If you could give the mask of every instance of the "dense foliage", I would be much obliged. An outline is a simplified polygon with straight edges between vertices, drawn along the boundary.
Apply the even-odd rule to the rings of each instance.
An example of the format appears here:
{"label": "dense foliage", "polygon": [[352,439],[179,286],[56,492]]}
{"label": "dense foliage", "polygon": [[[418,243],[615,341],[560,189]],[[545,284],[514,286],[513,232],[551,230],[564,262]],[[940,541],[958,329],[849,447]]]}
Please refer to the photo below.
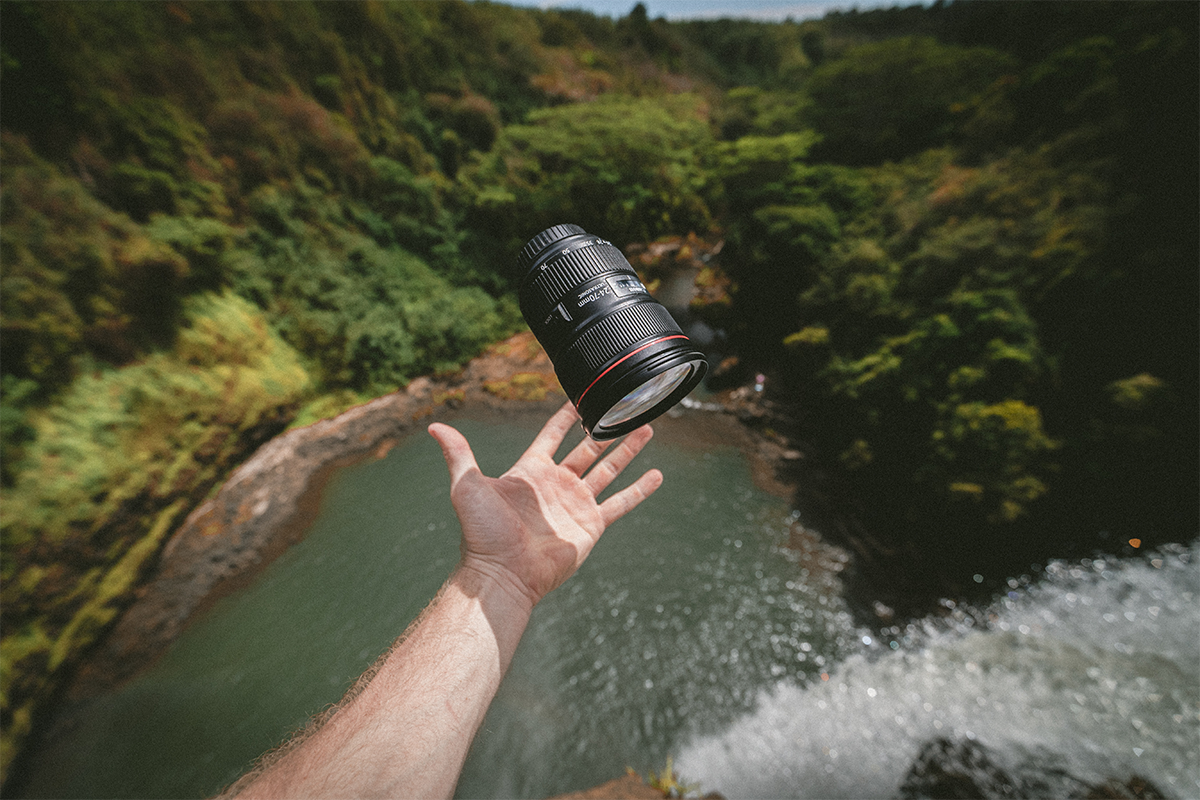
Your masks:
{"label": "dense foliage", "polygon": [[257,444],[290,423],[455,367],[520,324],[513,297],[512,255],[533,232],[570,220],[624,245],[693,233],[726,241],[704,280],[731,291],[695,311],[727,332],[744,366],[770,373],[769,396],[789,411],[812,464],[881,542],[942,566],[951,589],[973,572],[1029,569],[1030,559],[1197,534],[1197,272],[1197,5],[1184,3],[956,3],[831,14],[805,23],[665,22],[637,6],[623,19],[448,0],[436,3],[0,3],[0,381],[3,764],[5,773],[58,676],[119,612],[175,523]]}
{"label": "dense foliage", "polygon": [[[845,480],[871,530],[911,547],[918,563],[949,565],[961,576],[1003,568],[1019,571],[1052,554],[1191,536],[1197,531],[1197,210],[1195,10],[1098,6],[1105,23],[1073,17],[1059,5],[1026,7],[1031,22],[1044,12],[1063,26],[1047,31],[1044,47],[1007,48],[1006,31],[969,25],[970,11],[956,6],[922,16],[921,37],[854,42],[813,70],[798,115],[816,130],[765,135],[769,92],[753,97],[759,112],[742,113],[744,134],[722,146],[728,244],[721,260],[737,283],[732,312],[721,308],[719,317],[777,372],[802,417],[801,432]],[[1087,28],[1085,39],[1057,41],[1073,27]],[[897,72],[912,80],[913,93],[893,82]],[[946,45],[927,36],[943,32]]]}

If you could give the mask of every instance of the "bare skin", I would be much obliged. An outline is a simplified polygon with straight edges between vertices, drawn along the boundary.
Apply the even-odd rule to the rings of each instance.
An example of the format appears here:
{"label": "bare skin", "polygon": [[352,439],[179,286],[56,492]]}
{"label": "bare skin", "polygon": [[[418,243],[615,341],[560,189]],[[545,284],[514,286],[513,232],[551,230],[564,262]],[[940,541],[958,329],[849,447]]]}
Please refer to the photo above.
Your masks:
{"label": "bare skin", "polygon": [[579,418],[569,403],[554,414],[515,465],[497,479],[482,475],[466,438],[449,426],[435,422],[428,430],[441,446],[450,472],[451,498],[462,528],[460,563],[427,609],[334,710],[228,790],[237,797],[451,797],[471,743],[509,665],[535,604],[577,571],[609,524],[631,511],[662,484],[662,473],[652,469],[599,504],[596,500],[653,436],[648,425],[632,432],[604,456],[608,444],[585,439],[559,463],[553,462],[556,450]]}

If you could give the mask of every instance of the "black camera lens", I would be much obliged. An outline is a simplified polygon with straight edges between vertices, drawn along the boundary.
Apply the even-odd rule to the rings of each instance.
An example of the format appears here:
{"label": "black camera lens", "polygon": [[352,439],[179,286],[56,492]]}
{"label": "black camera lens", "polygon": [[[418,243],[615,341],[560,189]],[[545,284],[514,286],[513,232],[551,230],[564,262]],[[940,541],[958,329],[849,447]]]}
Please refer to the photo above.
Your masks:
{"label": "black camera lens", "polygon": [[582,418],[584,430],[595,440],[618,438],[662,414],[688,394],[706,374],[708,364],[664,307],[652,298],[623,254],[611,243],[572,224],[554,225],[531,239],[521,251],[519,262],[525,272],[518,295],[523,316],[554,364],[557,377]]}

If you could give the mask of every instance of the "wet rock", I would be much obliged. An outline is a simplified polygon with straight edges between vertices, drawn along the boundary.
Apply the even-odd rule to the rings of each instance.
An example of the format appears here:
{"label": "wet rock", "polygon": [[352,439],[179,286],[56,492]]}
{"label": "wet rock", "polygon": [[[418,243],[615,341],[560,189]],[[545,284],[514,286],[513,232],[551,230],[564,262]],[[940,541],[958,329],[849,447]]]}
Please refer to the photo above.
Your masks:
{"label": "wet rock", "polygon": [[989,750],[975,740],[953,740],[938,737],[923,746],[900,787],[897,797],[907,800],[988,800],[1007,798],[1059,797],[1083,800],[1160,800],[1167,797],[1147,779],[1135,775],[1125,780],[1111,778],[1099,783],[1092,783],[1063,771],[1060,767],[1033,763],[1024,763],[1010,772],[1000,767]]}
{"label": "wet rock", "polygon": [[1085,800],[1166,800],[1167,795],[1163,794],[1159,789],[1146,779],[1139,776],[1133,776],[1125,781],[1112,778],[1101,784],[1097,784],[1087,787],[1087,792],[1077,796]]}
{"label": "wet rock", "polygon": [[925,743],[900,787],[898,796],[904,800],[940,800],[996,798],[1019,798],[1024,796],[1011,778],[995,764],[991,756],[983,746],[971,740],[957,741],[941,738]]}
{"label": "wet rock", "polygon": [[[674,797],[679,795],[666,793],[648,784],[636,774],[631,772],[623,776],[591,788],[556,796],[549,800],[661,800],[665,797]],[[725,800],[721,794],[713,792],[702,795],[702,800]]]}
{"label": "wet rock", "polygon": [[664,796],[661,792],[652,788],[635,775],[625,775],[591,788],[557,796],[550,800],[661,800]]}

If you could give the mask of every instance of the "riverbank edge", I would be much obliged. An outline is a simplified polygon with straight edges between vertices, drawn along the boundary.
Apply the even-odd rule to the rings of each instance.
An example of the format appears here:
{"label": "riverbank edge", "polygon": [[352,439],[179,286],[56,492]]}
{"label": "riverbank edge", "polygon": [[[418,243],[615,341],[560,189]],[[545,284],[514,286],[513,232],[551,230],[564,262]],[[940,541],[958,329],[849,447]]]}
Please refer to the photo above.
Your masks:
{"label": "riverbank edge", "polygon": [[[435,421],[466,415],[496,415],[501,419],[518,413],[550,416],[565,400],[547,356],[530,333],[521,332],[493,346],[456,374],[415,379],[406,388],[350,409],[334,417],[282,433],[263,445],[228,477],[216,493],[192,510],[164,547],[155,570],[111,630],[81,662],[67,684],[62,698],[68,705],[116,688],[152,664],[187,626],[221,598],[249,584],[273,560],[303,538],[316,515],[325,483],[339,468],[384,455],[399,442]],[[756,485],[765,491],[791,501],[796,489],[780,478],[779,463],[801,457],[781,439],[751,423],[765,414],[750,393],[734,391],[681,411],[710,417],[706,424],[692,427],[683,446],[731,445],[746,453]],[[833,580],[848,560],[844,554],[823,544],[816,533],[796,525],[791,542],[814,568]]]}
{"label": "riverbank edge", "polygon": [[[493,346],[455,374],[415,379],[404,389],[375,399],[330,418],[284,432],[267,441],[230,474],[213,496],[196,506],[170,536],[150,577],[136,590],[136,598],[110,630],[81,660],[62,688],[57,705],[67,708],[115,689],[152,665],[184,630],[222,598],[248,585],[276,558],[303,539],[318,512],[324,486],[340,468],[385,456],[395,445],[435,421],[453,422],[458,417],[546,418],[566,401],[549,360],[530,332],[522,332]],[[781,438],[756,424],[766,415],[757,395],[735,389],[701,403],[690,401],[671,415],[689,414],[687,425],[660,425],[660,436],[676,446],[691,447],[731,446],[744,453],[758,488],[790,501],[795,488],[781,478],[780,464],[799,457]],[[813,574],[833,583],[848,559],[841,551],[824,545],[816,533],[795,524],[790,541]],[[29,746],[54,735],[53,713],[47,727],[35,732]],[[603,791],[621,790],[612,796],[631,796],[629,786],[604,785]]]}

